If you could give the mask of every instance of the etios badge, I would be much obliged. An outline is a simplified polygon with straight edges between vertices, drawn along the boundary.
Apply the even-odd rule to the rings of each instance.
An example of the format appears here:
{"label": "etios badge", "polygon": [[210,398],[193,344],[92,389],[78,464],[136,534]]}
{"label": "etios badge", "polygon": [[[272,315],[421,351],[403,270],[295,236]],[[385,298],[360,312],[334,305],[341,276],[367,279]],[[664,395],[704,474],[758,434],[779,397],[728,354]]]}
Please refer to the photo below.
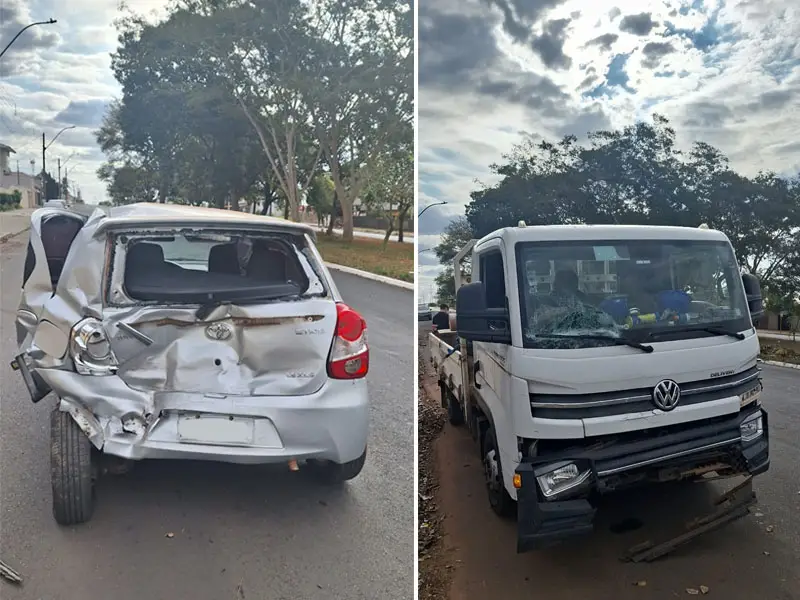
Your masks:
{"label": "etios badge", "polygon": [[674,380],[661,380],[655,387],[652,393],[653,402],[656,407],[666,412],[674,409],[677,405],[681,396],[681,391],[679,386]]}
{"label": "etios badge", "polygon": [[209,325],[205,330],[206,336],[210,339],[218,341],[225,341],[231,338],[233,333],[232,328],[224,323],[219,322]]}

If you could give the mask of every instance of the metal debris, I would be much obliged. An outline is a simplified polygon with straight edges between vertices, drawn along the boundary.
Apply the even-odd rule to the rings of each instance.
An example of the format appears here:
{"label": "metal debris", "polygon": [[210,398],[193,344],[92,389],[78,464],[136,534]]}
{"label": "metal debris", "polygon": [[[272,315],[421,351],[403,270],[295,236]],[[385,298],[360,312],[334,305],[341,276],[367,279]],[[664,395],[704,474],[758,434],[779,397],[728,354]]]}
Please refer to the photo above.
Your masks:
{"label": "metal debris", "polygon": [[[656,544],[648,541],[633,547],[621,558],[624,562],[650,562],[672,552],[678,547],[704,534],[718,529],[749,514],[751,508],[756,502],[756,497],[752,485],[752,477],[748,477],[745,481],[725,493],[715,502],[717,509],[709,515],[699,518],[688,524],[684,532],[666,541]],[[768,526],[767,531],[771,531],[772,526]]]}
{"label": "metal debris", "polygon": [[22,579],[21,575],[8,565],[0,559],[0,577],[16,585],[22,585]]}

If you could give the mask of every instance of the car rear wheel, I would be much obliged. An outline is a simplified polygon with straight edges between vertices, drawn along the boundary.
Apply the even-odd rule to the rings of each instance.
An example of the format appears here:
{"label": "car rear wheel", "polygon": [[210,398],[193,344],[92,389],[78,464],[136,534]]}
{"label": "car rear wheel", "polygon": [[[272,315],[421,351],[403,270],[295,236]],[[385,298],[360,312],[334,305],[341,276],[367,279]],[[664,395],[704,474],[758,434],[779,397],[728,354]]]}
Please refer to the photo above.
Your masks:
{"label": "car rear wheel", "polygon": [[93,478],[94,474],[91,443],[69,414],[56,409],[51,414],[51,476],[53,511],[54,519],[61,525],[74,525],[88,521],[92,516],[95,504]]}
{"label": "car rear wheel", "polygon": [[343,463],[337,463],[330,461],[321,461],[314,464],[315,470],[321,480],[330,484],[338,484],[353,479],[359,475],[363,468],[366,460],[367,450],[365,449],[363,454],[355,460]]}

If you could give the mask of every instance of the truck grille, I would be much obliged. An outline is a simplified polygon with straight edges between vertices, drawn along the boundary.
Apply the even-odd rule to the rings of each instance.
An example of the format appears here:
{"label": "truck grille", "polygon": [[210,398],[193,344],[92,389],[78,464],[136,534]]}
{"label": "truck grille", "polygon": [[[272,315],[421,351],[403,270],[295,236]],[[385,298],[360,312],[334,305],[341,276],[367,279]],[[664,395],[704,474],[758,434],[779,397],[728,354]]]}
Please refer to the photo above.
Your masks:
{"label": "truck grille", "polygon": [[[596,394],[530,394],[531,413],[535,417],[557,419],[582,419],[649,411],[655,409],[652,399],[652,388],[640,388]],[[680,407],[705,402],[742,394],[760,385],[760,368],[755,366],[747,370],[733,375],[684,383],[680,383],[681,391]]]}

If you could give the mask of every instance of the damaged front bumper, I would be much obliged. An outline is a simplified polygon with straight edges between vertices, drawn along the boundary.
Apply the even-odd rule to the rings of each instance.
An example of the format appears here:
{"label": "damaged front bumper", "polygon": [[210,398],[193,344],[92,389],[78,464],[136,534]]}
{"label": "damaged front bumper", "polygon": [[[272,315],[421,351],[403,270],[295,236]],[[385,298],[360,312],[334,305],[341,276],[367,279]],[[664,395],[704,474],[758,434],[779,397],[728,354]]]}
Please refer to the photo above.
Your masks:
{"label": "damaged front bumper", "polygon": [[195,459],[247,464],[280,463],[295,460],[317,459],[343,463],[358,459],[366,449],[369,417],[366,380],[329,380],[314,394],[295,396],[246,396],[173,392],[146,393],[129,387],[117,376],[93,377],[58,369],[39,369],[35,370],[40,379],[60,396],[60,410],[69,413],[95,446],[104,453],[131,460],[152,459]]}
{"label": "damaged front bumper", "polygon": [[727,474],[757,475],[768,470],[770,461],[767,412],[760,406],[748,408],[734,415],[698,425],[643,431],[615,439],[586,440],[594,445],[590,448],[560,452],[523,460],[516,469],[518,512],[518,553],[549,546],[568,538],[590,533],[593,529],[595,510],[589,499],[594,495],[648,482],[680,478],[713,465],[725,465]]}

